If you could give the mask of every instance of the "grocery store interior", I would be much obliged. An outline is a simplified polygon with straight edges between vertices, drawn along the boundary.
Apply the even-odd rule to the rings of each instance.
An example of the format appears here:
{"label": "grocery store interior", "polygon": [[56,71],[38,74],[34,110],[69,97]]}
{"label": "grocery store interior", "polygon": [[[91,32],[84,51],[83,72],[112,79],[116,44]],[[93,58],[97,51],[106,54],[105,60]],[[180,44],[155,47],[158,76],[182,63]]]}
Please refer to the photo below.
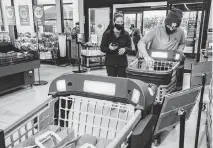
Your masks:
{"label": "grocery store interior", "polygon": [[[212,123],[213,113],[213,106],[212,51],[213,39],[212,0],[73,0],[0,0],[0,148],[24,147],[53,148],[125,148],[213,148],[213,127]],[[142,43],[148,35],[160,26],[164,26],[172,9],[179,9],[182,13],[181,22],[176,31],[181,27],[185,39],[183,51],[147,49],[147,53],[154,61],[153,67],[143,67],[146,62],[146,57],[141,56]],[[116,30],[116,14],[122,14],[124,35],[116,38],[119,42],[123,38],[121,49],[125,49],[124,55],[120,55],[120,50],[113,57],[114,53],[104,52],[105,44],[103,40],[111,32],[106,30],[110,25],[112,32]],[[125,76],[112,77],[109,73],[109,61],[118,61],[123,58],[128,60],[125,66]],[[133,39],[134,32],[139,31],[140,40],[135,46]],[[131,48],[126,46],[126,35],[131,43]],[[107,44],[107,50],[111,50],[112,45]],[[110,65],[117,68],[117,74],[119,65]],[[174,41],[178,40],[176,35]],[[104,41],[113,40],[111,38]],[[128,48],[130,52],[126,53]]]}

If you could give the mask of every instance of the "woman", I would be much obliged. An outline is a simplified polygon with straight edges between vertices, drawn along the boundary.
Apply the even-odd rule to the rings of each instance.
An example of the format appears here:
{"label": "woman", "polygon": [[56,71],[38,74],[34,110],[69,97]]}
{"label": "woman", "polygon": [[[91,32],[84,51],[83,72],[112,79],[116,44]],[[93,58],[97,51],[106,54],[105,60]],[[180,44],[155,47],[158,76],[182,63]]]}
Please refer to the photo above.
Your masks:
{"label": "woman", "polygon": [[106,68],[108,76],[119,77],[126,77],[126,68],[128,64],[127,58],[126,54],[130,52],[131,52],[131,39],[129,34],[124,29],[124,17],[122,13],[118,12],[114,14],[114,24],[112,28],[104,33],[102,38],[101,45],[101,51],[105,53],[106,53],[106,58],[105,60]]}

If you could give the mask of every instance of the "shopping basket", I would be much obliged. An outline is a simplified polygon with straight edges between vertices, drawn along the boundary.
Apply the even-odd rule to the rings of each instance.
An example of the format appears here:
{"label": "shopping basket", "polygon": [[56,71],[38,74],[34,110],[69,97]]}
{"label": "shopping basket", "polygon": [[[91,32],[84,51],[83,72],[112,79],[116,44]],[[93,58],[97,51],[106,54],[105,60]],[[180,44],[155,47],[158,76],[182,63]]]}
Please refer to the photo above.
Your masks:
{"label": "shopping basket", "polygon": [[157,101],[162,102],[162,99],[165,94],[168,93],[172,92],[176,87],[177,79],[177,72],[179,68],[183,65],[184,60],[184,56],[180,53],[176,51],[155,50],[148,50],[148,53],[155,61],[152,65],[148,67],[146,64],[144,59],[140,58],[136,58],[130,65],[127,69],[126,71],[129,78],[137,79],[143,81],[147,83],[152,83],[158,86],[159,86],[159,88],[157,96]]}
{"label": "shopping basket", "polygon": [[182,54],[175,51],[155,50],[148,50],[148,53],[155,61],[153,65],[149,67],[147,67],[144,59],[140,58],[135,59],[130,65],[127,69],[127,76],[130,78],[134,78],[148,83],[152,83],[158,85],[166,85],[170,84],[173,78],[176,77],[176,73],[178,68],[181,64],[181,63],[184,59],[182,58],[184,58]]}
{"label": "shopping basket", "polygon": [[[145,117],[144,113],[154,102],[156,95],[156,86],[154,85],[148,84],[138,80],[120,78],[75,74],[65,74],[55,79],[51,84],[49,89],[49,93],[52,97],[48,99],[45,103],[41,105],[10,127],[4,130],[5,136],[4,140],[0,139],[0,143],[5,142],[6,148],[10,148],[27,139],[31,136],[37,133],[49,125],[58,125],[62,127],[68,127],[73,129],[77,135],[89,134],[101,138],[113,139],[107,147],[108,148],[126,147],[128,145],[127,141],[138,122]],[[126,110],[124,112],[120,110]]]}

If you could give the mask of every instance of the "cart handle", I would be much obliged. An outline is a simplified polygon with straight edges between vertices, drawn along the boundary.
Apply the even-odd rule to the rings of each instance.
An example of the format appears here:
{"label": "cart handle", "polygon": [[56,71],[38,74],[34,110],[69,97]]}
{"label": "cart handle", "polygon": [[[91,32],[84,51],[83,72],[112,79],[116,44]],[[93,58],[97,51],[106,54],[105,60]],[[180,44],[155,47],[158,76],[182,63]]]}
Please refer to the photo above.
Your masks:
{"label": "cart handle", "polygon": [[[35,138],[35,142],[38,147],[41,148],[47,148],[41,143],[46,141],[52,136],[54,136],[59,142],[63,140],[59,137],[59,135],[52,131],[48,131],[43,134]],[[39,141],[43,140],[42,141],[42,142]]]}

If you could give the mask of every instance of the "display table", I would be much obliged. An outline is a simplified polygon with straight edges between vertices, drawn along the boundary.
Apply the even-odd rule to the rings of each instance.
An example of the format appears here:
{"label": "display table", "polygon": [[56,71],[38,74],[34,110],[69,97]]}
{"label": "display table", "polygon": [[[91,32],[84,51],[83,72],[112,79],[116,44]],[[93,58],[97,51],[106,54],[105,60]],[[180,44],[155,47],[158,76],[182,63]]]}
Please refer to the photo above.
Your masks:
{"label": "display table", "polygon": [[89,71],[90,68],[101,68],[106,65],[104,64],[105,58],[105,54],[103,53],[99,50],[82,50],[81,53],[81,65],[82,67],[86,67]]}
{"label": "display table", "polygon": [[210,47],[209,49],[201,49],[200,58],[200,62],[212,61],[212,55],[213,51]]}
{"label": "display table", "polygon": [[34,68],[35,69],[40,67],[40,60],[32,60],[34,61],[29,61],[16,64],[12,64],[7,66],[0,67],[0,94],[2,94],[7,92],[24,86],[31,85],[35,82],[34,72]]}

